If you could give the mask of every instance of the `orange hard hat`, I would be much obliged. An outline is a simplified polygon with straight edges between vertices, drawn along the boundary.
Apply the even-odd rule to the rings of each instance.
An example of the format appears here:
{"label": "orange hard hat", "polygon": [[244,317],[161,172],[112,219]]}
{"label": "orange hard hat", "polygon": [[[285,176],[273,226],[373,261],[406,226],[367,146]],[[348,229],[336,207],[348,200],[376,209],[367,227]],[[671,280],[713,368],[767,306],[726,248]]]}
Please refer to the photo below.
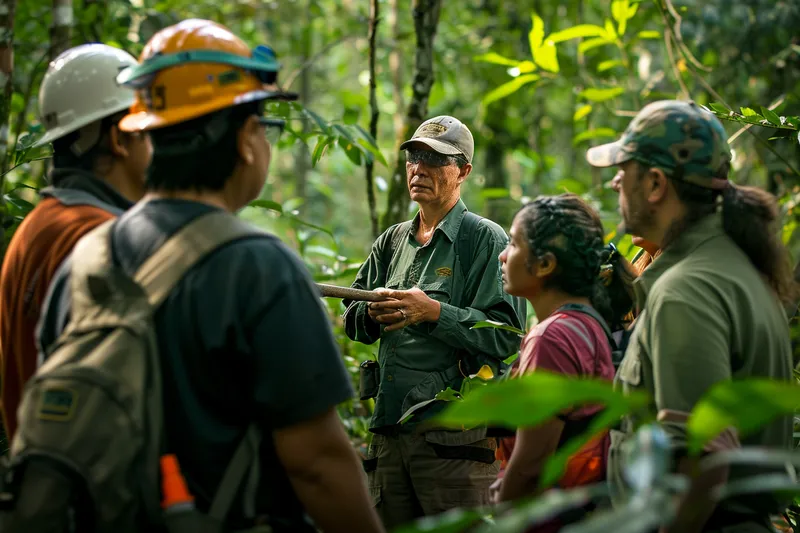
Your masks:
{"label": "orange hard hat", "polygon": [[269,99],[293,99],[297,96],[282,92],[277,88],[277,76],[280,66],[272,49],[262,44],[252,50],[238,37],[225,27],[212,21],[200,19],[188,19],[157,32],[146,45],[139,58],[139,64],[122,70],[117,77],[117,83],[135,89],[137,98],[128,113],[119,124],[120,129],[127,132],[144,131],[175,125],[241,103]]}

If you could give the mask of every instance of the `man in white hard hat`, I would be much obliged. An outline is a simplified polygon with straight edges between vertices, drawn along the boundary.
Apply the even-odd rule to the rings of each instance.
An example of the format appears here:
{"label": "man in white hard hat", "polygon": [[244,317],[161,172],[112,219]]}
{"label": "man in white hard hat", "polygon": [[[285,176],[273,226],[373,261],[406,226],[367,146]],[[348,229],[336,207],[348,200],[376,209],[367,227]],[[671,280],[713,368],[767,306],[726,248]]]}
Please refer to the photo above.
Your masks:
{"label": "man in white hard hat", "polygon": [[23,385],[37,368],[37,352],[34,333],[48,285],[59,265],[82,236],[105,221],[120,214],[143,196],[146,172],[153,154],[148,134],[123,133],[116,125],[134,102],[134,91],[117,85],[115,79],[121,69],[136,64],[135,58],[122,50],[101,44],[86,44],[65,51],[50,64],[39,90],[39,111],[46,133],[36,145],[52,143],[54,150],[50,186],[40,191],[41,200],[22,222],[9,243],[0,275],[0,375],[2,379],[1,406],[5,428],[9,441],[17,426],[16,413]]}

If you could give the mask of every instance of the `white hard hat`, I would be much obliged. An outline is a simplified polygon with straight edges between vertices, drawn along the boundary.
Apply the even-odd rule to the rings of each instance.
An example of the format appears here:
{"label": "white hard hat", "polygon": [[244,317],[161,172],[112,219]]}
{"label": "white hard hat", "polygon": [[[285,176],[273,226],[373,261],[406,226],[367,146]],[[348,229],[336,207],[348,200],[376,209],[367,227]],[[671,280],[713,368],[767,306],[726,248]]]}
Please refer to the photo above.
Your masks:
{"label": "white hard hat", "polygon": [[39,114],[47,132],[35,145],[40,145],[51,142],[95,122],[131,107],[134,101],[134,90],[116,85],[116,77],[121,69],[137,64],[136,59],[125,51],[103,44],[96,43],[77,46],[64,52],[51,62],[41,84],[39,92]]}

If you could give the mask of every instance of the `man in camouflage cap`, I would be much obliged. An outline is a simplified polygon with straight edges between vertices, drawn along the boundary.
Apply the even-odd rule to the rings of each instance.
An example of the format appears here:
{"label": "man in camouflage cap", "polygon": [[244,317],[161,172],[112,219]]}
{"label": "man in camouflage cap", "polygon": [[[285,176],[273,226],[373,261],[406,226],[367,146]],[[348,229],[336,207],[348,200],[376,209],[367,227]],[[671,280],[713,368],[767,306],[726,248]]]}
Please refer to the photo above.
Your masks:
{"label": "man in camouflage cap", "polygon": [[[619,141],[589,149],[587,159],[594,167],[618,167],[614,188],[619,192],[620,209],[627,231],[656,244],[663,252],[634,283],[635,302],[640,313],[615,382],[625,392],[643,388],[653,399],[654,409],[669,435],[675,454],[677,471],[688,473],[693,465],[686,455],[686,418],[700,398],[714,385],[724,380],[757,377],[786,381],[792,380],[792,363],[787,320],[781,304],[790,302],[796,293],[786,250],[775,236],[776,202],[773,196],[757,188],[736,186],[727,179],[731,158],[724,127],[711,113],[692,102],[662,101],[649,104],[634,118]],[[713,485],[765,472],[763,468],[731,467],[729,471],[716,470],[696,477],[672,522],[663,532],[724,531],[735,524],[737,533],[769,531],[769,514],[779,512],[784,504],[771,495],[753,495],[716,502],[711,499]],[[763,446],[787,450],[792,448],[792,418],[780,418],[740,441],[731,429],[707,446],[704,453],[743,446]],[[627,417],[611,435],[608,475],[615,504],[624,500],[630,491],[622,474],[621,453],[632,432],[635,421]]]}

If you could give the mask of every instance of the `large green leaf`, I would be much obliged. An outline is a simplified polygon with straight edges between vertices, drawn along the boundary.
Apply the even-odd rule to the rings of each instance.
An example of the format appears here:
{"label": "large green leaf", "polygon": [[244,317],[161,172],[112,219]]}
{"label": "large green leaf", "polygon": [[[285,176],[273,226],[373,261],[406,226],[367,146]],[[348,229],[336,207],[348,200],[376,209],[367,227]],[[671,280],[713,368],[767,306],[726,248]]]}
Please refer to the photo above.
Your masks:
{"label": "large green leaf", "polygon": [[595,88],[589,88],[584,90],[579,93],[579,97],[581,97],[594,102],[603,102],[614,98],[624,93],[626,91],[621,87],[614,87],[612,88],[607,88],[603,89]]}
{"label": "large green leaf", "polygon": [[771,124],[778,126],[782,125],[782,123],[779,116],[768,108],[762,106],[761,109],[763,117],[767,119]]}
{"label": "large green leaf", "polygon": [[561,42],[577,38],[592,37],[602,37],[605,41],[608,38],[606,30],[602,27],[591,24],[580,24],[560,31],[551,33],[548,37],[549,40],[555,43]]}
{"label": "large green leaf", "polygon": [[611,383],[597,379],[579,378],[543,371],[539,371],[513,379],[497,382],[473,391],[464,401],[451,403],[446,410],[438,416],[439,422],[448,425],[458,426],[484,423],[511,428],[536,426],[550,419],[563,410],[587,404],[602,404],[612,408],[617,412],[630,412],[648,404],[648,399],[644,392],[627,396],[613,389]]}
{"label": "large green leaf", "polygon": [[794,382],[782,382],[766,379],[750,379],[744,380],[720,382],[711,388],[694,407],[687,424],[689,451],[694,454],[702,451],[704,445],[716,437],[726,428],[735,427],[742,439],[781,415],[790,416],[800,407],[800,387]]}
{"label": "large green leaf", "polygon": [[456,508],[436,515],[427,516],[393,530],[392,533],[459,533],[465,531],[471,526],[483,520],[482,514],[475,510],[469,510]]}
{"label": "large green leaf", "polygon": [[523,86],[527,84],[539,80],[540,76],[536,74],[527,74],[519,76],[504,84],[494,89],[485,95],[482,101],[483,105],[488,105],[498,100],[508,96],[519,90]]}

